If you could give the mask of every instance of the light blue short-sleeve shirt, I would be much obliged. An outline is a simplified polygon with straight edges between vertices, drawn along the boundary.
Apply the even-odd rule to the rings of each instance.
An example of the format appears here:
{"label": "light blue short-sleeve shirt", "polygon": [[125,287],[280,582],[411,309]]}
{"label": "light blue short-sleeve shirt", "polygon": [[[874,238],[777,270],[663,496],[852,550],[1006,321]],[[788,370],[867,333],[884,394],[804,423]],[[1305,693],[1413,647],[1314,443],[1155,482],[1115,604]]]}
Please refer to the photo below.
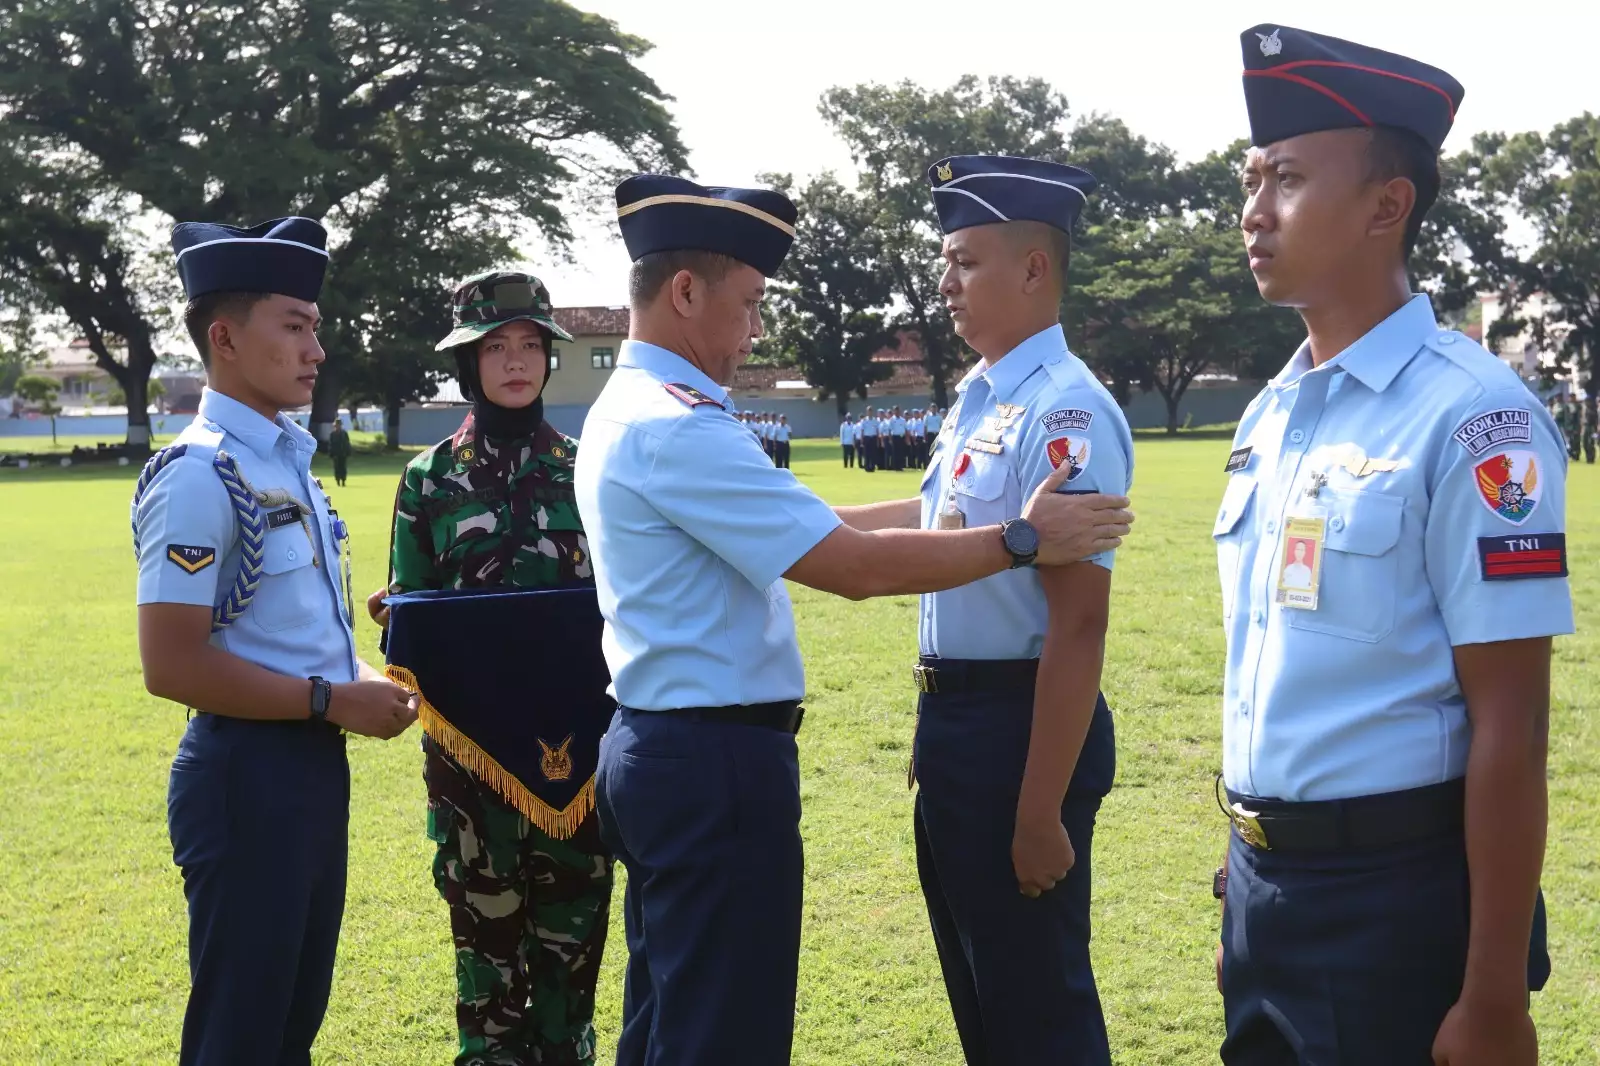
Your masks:
{"label": "light blue short-sleeve shirt", "polygon": [[853,444],[855,437],[855,427],[850,423],[846,422],[841,424],[839,431],[839,440],[842,445],[848,445]]}
{"label": "light blue short-sleeve shirt", "polygon": [[783,573],[841,524],[834,511],[786,470],[778,469],[720,405],[726,392],[687,360],[663,348],[629,339],[622,347],[615,370],[585,419],[575,476],[577,497],[593,557],[599,601],[605,621],[603,644],[616,700],[625,707],[649,711],[756,704],[804,698],[804,673]]}
{"label": "light blue short-sleeve shirt", "polygon": [[263,494],[279,489],[311,513],[290,515],[291,504],[262,505],[267,524],[262,578],[244,615],[210,636],[213,646],[290,677],[320,676],[337,683],[356,680],[356,648],[342,589],[342,562],[327,498],[309,472],[317,441],[282,413],[272,421],[231,397],[206,389],[196,418],[172,443],[191,447],[157,474],[132,512],[138,547],[137,603],[173,603],[213,607],[225,600],[240,566],[239,531],[232,505],[211,460],[218,449],[231,455],[251,488]]}
{"label": "light blue short-sleeve shirt", "polygon": [[[992,524],[1021,516],[1023,506],[1041,482],[1064,462],[1075,466],[1062,491],[1126,494],[1132,481],[1133,453],[1131,432],[1119,406],[1090,370],[1070,350],[1058,324],[1029,338],[991,366],[980,362],[957,386],[958,398],[949,413],[947,429],[936,440],[921,487],[921,524],[924,529],[939,528],[939,515],[952,506],[963,515],[966,528]],[[1040,656],[1049,615],[1037,570],[1021,567],[956,588],[920,597],[919,640],[921,655],[956,659],[1026,659]],[[1111,570],[1114,552],[1093,556],[1091,562]]]}
{"label": "light blue short-sleeve shirt", "polygon": [[[1465,773],[1471,727],[1452,658],[1455,646],[1571,633],[1573,613],[1565,562],[1565,451],[1554,421],[1511,370],[1465,335],[1439,329],[1427,296],[1419,294],[1341,354],[1316,368],[1305,345],[1251,405],[1240,422],[1215,527],[1227,646],[1223,716],[1225,781],[1236,793],[1297,802],[1385,793],[1450,781]],[[1288,519],[1320,520],[1325,539],[1315,610],[1276,603]]]}

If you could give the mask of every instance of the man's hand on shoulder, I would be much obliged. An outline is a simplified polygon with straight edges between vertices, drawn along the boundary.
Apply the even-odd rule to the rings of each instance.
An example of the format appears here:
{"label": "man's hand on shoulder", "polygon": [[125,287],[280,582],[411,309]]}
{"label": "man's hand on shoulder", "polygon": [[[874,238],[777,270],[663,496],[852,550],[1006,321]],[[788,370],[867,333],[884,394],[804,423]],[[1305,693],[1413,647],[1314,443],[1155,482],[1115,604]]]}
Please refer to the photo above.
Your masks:
{"label": "man's hand on shoulder", "polygon": [[1039,565],[1060,565],[1082,561],[1100,553],[1115,550],[1129,532],[1134,518],[1128,497],[1099,494],[1068,495],[1057,491],[1072,471],[1065,462],[1042,481],[1025,506],[1022,517],[1034,526],[1041,541],[1037,561]]}

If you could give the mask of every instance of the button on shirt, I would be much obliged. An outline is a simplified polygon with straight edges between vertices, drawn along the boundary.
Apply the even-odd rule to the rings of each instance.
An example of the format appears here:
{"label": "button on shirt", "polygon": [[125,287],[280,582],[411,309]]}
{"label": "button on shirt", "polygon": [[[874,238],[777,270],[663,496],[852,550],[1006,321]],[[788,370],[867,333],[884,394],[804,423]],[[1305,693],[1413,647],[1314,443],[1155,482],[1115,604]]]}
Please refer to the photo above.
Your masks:
{"label": "button on shirt", "polygon": [[[1077,466],[1063,490],[1124,495],[1131,485],[1133,462],[1132,437],[1124,415],[1107,390],[1069,349],[1059,324],[1024,341],[992,366],[980,362],[957,386],[958,398],[947,416],[952,428],[937,439],[921,489],[921,524],[924,529],[938,528],[938,516],[953,502],[971,528],[1017,518],[1036,487],[1064,461]],[[1020,567],[961,587],[920,597],[919,640],[921,655],[958,659],[1026,659],[1040,656],[1049,613],[1037,571]],[[1110,570],[1114,552],[1093,556],[1091,561]],[[985,450],[998,440],[1000,452]]]}
{"label": "button on shirt", "polygon": [[[155,475],[133,515],[139,545],[137,603],[174,603],[210,607],[220,604],[233,586],[240,560],[238,522],[228,494],[211,462],[209,443],[233,456],[244,479],[259,493],[279,489],[312,508],[311,515],[275,524],[270,516],[285,505],[262,505],[268,526],[264,548],[264,571],[248,609],[230,625],[211,634],[211,645],[290,677],[321,676],[337,683],[356,679],[356,651],[340,584],[340,546],[334,537],[326,497],[314,484],[310,472],[316,439],[281,413],[272,421],[231,397],[206,389],[196,418],[173,443],[196,446]],[[171,557],[173,547],[215,552],[215,561],[191,573]]]}
{"label": "button on shirt", "polygon": [[631,339],[621,349],[616,369],[587,415],[576,467],[576,490],[593,557],[600,606],[605,619],[603,648],[613,679],[612,694],[622,706],[645,711],[754,704],[804,698],[804,678],[789,598],[781,575],[841,523],[835,512],[787,471],[778,469],[722,408],[711,403],[690,406],[664,386],[688,386],[720,404],[726,392],[680,355]]}
{"label": "button on shirt", "polygon": [[[1301,802],[1369,795],[1444,782],[1464,775],[1471,730],[1453,662],[1452,646],[1571,633],[1574,615],[1566,577],[1518,577],[1516,564],[1496,569],[1514,578],[1485,580],[1492,558],[1548,559],[1564,529],[1565,452],[1553,421],[1510,369],[1462,334],[1439,330],[1427,297],[1419,294],[1344,352],[1315,369],[1305,345],[1245,412],[1234,441],[1234,456],[1251,449],[1228,483],[1215,525],[1227,644],[1224,714],[1224,777],[1229,788],[1248,795]],[[1315,610],[1293,609],[1274,602],[1284,559],[1284,523],[1291,518],[1323,519],[1326,543]]]}

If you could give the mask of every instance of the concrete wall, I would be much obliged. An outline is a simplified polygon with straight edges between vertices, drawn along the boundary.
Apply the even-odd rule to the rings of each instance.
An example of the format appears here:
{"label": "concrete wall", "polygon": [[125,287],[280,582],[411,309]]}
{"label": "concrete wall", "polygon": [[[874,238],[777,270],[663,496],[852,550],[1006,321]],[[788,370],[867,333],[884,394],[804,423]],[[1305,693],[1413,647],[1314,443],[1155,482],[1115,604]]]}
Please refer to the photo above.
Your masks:
{"label": "concrete wall", "polygon": [[[787,416],[797,438],[837,438],[838,420],[833,401],[820,403],[807,397],[801,398],[770,399],[733,397],[735,410],[769,411]],[[1243,384],[1190,389],[1180,407],[1180,426],[1188,416],[1193,426],[1235,422],[1260,389],[1256,384]],[[403,409],[400,426],[400,444],[410,446],[431,445],[455,433],[465,415],[466,407]],[[1125,412],[1133,429],[1160,429],[1166,425],[1165,403],[1157,392],[1136,395]],[[546,418],[560,431],[578,437],[589,406],[582,404],[555,404],[546,402]],[[853,416],[859,416],[867,406],[928,407],[932,397],[898,396],[851,402],[848,408]]]}
{"label": "concrete wall", "polygon": [[[91,416],[57,416],[56,433],[61,436],[87,436],[100,438],[109,443],[124,441],[127,431],[127,415],[95,415]],[[51,437],[51,419],[44,417],[23,417],[19,418],[0,418],[0,437]],[[152,415],[150,417],[152,434],[159,440],[168,440],[188,426],[195,419],[193,414]],[[360,430],[382,431],[383,413],[375,409],[360,412]],[[290,417],[304,428],[308,422],[309,411],[290,412]],[[348,411],[340,411],[339,417],[348,419]]]}

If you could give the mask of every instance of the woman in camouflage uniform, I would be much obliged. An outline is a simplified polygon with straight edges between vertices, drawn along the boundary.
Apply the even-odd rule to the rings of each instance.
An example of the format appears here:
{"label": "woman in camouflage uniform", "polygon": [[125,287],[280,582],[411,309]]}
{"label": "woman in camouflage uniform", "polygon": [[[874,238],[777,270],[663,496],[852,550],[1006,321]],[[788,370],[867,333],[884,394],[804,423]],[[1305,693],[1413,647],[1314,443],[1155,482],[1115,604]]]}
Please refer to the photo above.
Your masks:
{"label": "woman in camouflage uniform", "polygon": [[[494,587],[541,588],[593,583],[592,570],[572,488],[576,443],[544,422],[541,394],[549,372],[552,339],[572,339],[554,322],[548,293],[537,277],[496,271],[463,281],[453,296],[454,330],[438,347],[454,349],[462,392],[474,406],[457,434],[413,458],[403,474],[395,505],[389,592]],[[429,837],[438,844],[432,872],[452,917],[458,987],[459,1066],[572,1066],[594,1062],[593,1006],[612,886],[612,860],[600,843],[596,815],[591,811],[573,837],[562,840],[549,836],[425,735],[424,742]],[[380,590],[368,604],[376,619],[386,625]]]}

